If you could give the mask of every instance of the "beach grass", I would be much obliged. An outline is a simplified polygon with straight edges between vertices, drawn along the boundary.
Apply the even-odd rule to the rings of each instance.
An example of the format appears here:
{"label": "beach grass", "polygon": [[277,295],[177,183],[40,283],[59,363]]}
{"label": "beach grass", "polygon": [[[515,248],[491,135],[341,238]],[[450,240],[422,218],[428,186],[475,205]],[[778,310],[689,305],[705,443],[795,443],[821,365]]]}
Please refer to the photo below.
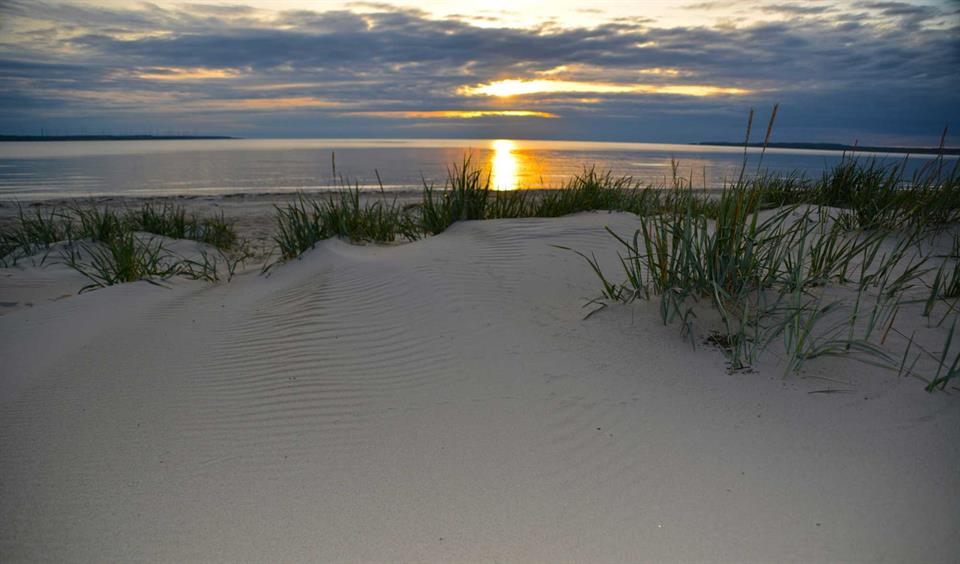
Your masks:
{"label": "beach grass", "polygon": [[[705,307],[719,315],[719,328],[710,330],[708,340],[722,347],[733,370],[750,368],[777,339],[782,342],[778,350],[788,373],[795,373],[810,359],[830,355],[848,355],[879,365],[894,366],[894,357],[878,344],[879,336],[887,334],[906,295],[919,285],[918,281],[931,271],[925,258],[912,255],[913,237],[899,237],[894,245],[880,248],[889,233],[847,234],[830,221],[829,216],[811,208],[781,207],[761,218],[757,195],[739,186],[724,191],[715,203],[716,216],[710,220],[690,205],[667,213],[640,217],[640,226],[630,239],[609,231],[618,245],[623,282],[613,283],[595,258],[582,255],[599,278],[604,299],[616,301],[657,300],[664,325],[680,321],[682,335],[696,342],[693,320],[698,319]],[[851,301],[834,298],[828,288],[851,281],[856,297]]]}
{"label": "beach grass", "polygon": [[[604,272],[595,256],[580,253],[600,281],[600,300],[613,303],[656,299],[664,324],[679,323],[682,336],[694,344],[703,340],[721,348],[733,370],[750,369],[768,352],[781,359],[786,373],[798,373],[808,361],[825,356],[847,356],[936,383],[939,389],[956,374],[949,361],[931,376],[886,346],[901,312],[920,302],[924,317],[945,306],[947,310],[933,325],[942,326],[958,316],[956,302],[960,296],[960,235],[955,234],[950,255],[935,267],[931,258],[913,251],[927,238],[960,221],[960,179],[956,165],[947,168],[939,158],[907,179],[902,175],[906,164],[882,165],[875,160],[848,156],[817,179],[763,172],[738,178],[718,191],[698,190],[672,166],[672,178],[662,185],[641,185],[630,178],[588,168],[556,190],[536,192],[492,190],[489,176],[467,158],[450,168],[443,187],[425,184],[420,202],[403,208],[384,199],[363,205],[357,187],[317,201],[301,193],[298,201],[278,210],[276,242],[283,260],[296,257],[325,238],[340,237],[356,242],[387,242],[439,234],[458,221],[515,218],[547,218],[598,210],[631,212],[639,217],[640,227],[630,238],[609,231],[619,250],[621,282]],[[706,309],[719,319],[713,328],[697,327]],[[837,297],[837,288],[849,293],[851,298]],[[925,284],[926,295],[917,294]]]}
{"label": "beach grass", "polygon": [[211,245],[221,250],[228,250],[237,243],[237,236],[232,226],[225,218],[222,212],[218,215],[203,217],[194,215],[188,216],[183,208],[169,203],[158,205],[147,204],[129,212],[126,218],[132,230],[141,231],[176,239],[190,239]]}
{"label": "beach grass", "polygon": [[[664,324],[680,323],[681,335],[696,344],[696,323],[707,309],[720,319],[710,328],[700,327],[705,341],[722,349],[732,370],[751,368],[768,349],[784,363],[786,373],[798,373],[807,361],[824,356],[842,355],[918,377],[928,383],[927,390],[942,389],[960,372],[960,352],[954,362],[949,360],[960,292],[960,266],[953,256],[960,245],[954,233],[953,248],[938,267],[932,266],[932,257],[919,251],[924,241],[960,220],[960,189],[956,164],[947,171],[939,159],[906,180],[902,174],[905,164],[886,166],[849,157],[814,182],[795,175],[779,177],[766,174],[728,184],[717,194],[706,196],[676,189],[655,205],[623,210],[638,213],[640,225],[631,238],[609,231],[619,249],[622,282],[617,282],[602,270],[596,257],[580,253],[600,281],[601,301],[626,302],[657,299]],[[898,357],[886,344],[901,310],[924,301],[923,316],[929,317],[937,305],[949,300],[947,311],[936,324],[937,328],[952,317],[951,332],[939,356],[927,354],[935,362],[933,375],[915,371],[919,354],[909,366],[906,361],[913,339],[906,342],[907,352]],[[854,291],[853,300],[838,298],[844,289]],[[928,285],[927,298],[918,297],[917,288]]]}
{"label": "beach grass", "polygon": [[[0,256],[5,265],[15,265],[18,259],[42,252],[41,263],[47,260],[50,249],[59,243],[56,255],[66,264],[84,275],[91,282],[79,291],[84,292],[98,288],[142,279],[155,282],[177,276],[214,281],[220,280],[219,267],[226,267],[228,277],[232,277],[238,266],[251,257],[250,251],[238,237],[232,225],[223,215],[204,217],[186,214],[184,208],[170,204],[155,205],[147,203],[137,208],[119,209],[82,204],[29,213],[21,207],[15,222],[0,232]],[[193,240],[214,247],[216,255],[201,249],[200,260],[183,258],[173,253],[158,240],[148,235]]]}
{"label": "beach grass", "polygon": [[46,249],[52,244],[72,238],[72,225],[69,221],[65,221],[60,210],[54,208],[46,211],[36,209],[30,214],[20,206],[16,221],[13,225],[0,231],[0,259],[5,263],[14,263],[19,256],[31,254],[41,249]]}
{"label": "beach grass", "polygon": [[95,289],[123,283],[145,280],[156,285],[180,272],[177,262],[168,260],[169,256],[161,242],[153,239],[141,240],[133,231],[126,231],[107,240],[102,240],[95,244],[86,241],[70,247],[63,254],[66,264],[85,276],[91,283],[80,289],[80,293]]}
{"label": "beach grass", "polygon": [[[404,206],[381,189],[379,195],[363,196],[358,185],[339,179],[336,191],[319,198],[301,193],[294,202],[276,208],[274,242],[281,260],[294,259],[323,240],[336,237],[356,243],[391,243],[439,234],[458,221],[518,218],[548,218],[600,210],[629,212],[639,216],[639,228],[630,236],[609,232],[619,250],[621,282],[604,271],[595,256],[580,253],[601,282],[601,299],[610,302],[656,301],[664,324],[679,323],[682,336],[694,344],[705,341],[722,349],[732,370],[749,369],[770,351],[782,360],[787,373],[799,372],[809,360],[830,355],[847,355],[924,379],[932,389],[942,389],[957,373],[952,332],[940,355],[925,352],[912,338],[902,337],[906,352],[893,354],[887,337],[901,335],[894,323],[916,309],[930,327],[954,327],[960,312],[960,234],[953,233],[952,246],[938,261],[917,251],[931,237],[960,222],[960,172],[939,157],[905,178],[906,162],[890,165],[850,155],[815,179],[763,171],[741,176],[718,190],[697,190],[673,160],[671,177],[657,186],[589,167],[554,191],[493,191],[490,176],[466,158],[450,168],[443,186],[424,183],[420,201]],[[7,263],[64,241],[73,244],[66,261],[92,281],[84,290],[139,279],[162,281],[174,275],[219,282],[224,266],[228,279],[249,256],[225,216],[198,217],[173,204],[147,204],[136,209],[121,210],[90,206],[20,212],[16,221],[0,233],[0,250]],[[134,233],[148,233],[176,239],[192,239],[214,247],[190,259],[173,256],[162,244]],[[919,367],[933,361],[934,371],[925,376]],[[709,309],[716,323],[700,323]]]}
{"label": "beach grass", "polygon": [[281,259],[295,258],[325,238],[338,237],[355,242],[389,243],[398,240],[415,240],[427,235],[437,235],[459,221],[538,217],[548,218],[595,210],[624,211],[640,214],[656,213],[678,206],[682,201],[706,210],[711,206],[709,199],[696,197],[692,190],[665,190],[652,186],[642,186],[629,177],[621,177],[589,167],[558,189],[535,194],[522,190],[500,191],[491,189],[490,176],[466,158],[449,168],[446,182],[440,187],[424,182],[420,201],[406,206],[399,205],[396,200],[389,200],[383,191],[371,202],[362,204],[359,188],[350,186],[341,180],[335,193],[320,197],[300,193],[296,201],[276,208],[277,227],[273,238]]}
{"label": "beach grass", "polygon": [[414,240],[419,237],[419,232],[412,219],[396,200],[388,201],[381,191],[381,199],[370,203],[361,203],[359,187],[348,188],[322,199],[312,199],[301,193],[295,201],[284,206],[276,206],[277,229],[273,239],[282,259],[294,258],[316,245],[319,241],[334,237],[339,237],[355,242],[367,242],[388,243],[399,239]]}
{"label": "beach grass", "polygon": [[220,250],[228,250],[239,242],[234,228],[223,215],[204,217],[194,215],[188,216],[183,208],[172,204],[157,205],[148,203],[137,208],[121,209],[81,204],[44,211],[38,208],[29,213],[20,206],[16,221],[0,232],[0,256],[13,260],[17,257],[12,255],[25,256],[49,247],[56,243],[88,239],[100,242],[107,242],[131,232],[144,232],[176,239],[188,239],[212,245]]}
{"label": "beach grass", "polygon": [[[718,207],[729,201],[718,198],[716,191],[693,189],[692,180],[679,175],[679,162],[673,161],[671,178],[661,185],[642,184],[629,177],[589,167],[559,188],[532,193],[524,190],[500,191],[491,188],[491,177],[467,157],[449,168],[446,182],[440,186],[424,182],[420,202],[402,208],[383,194],[374,202],[362,206],[359,187],[351,187],[341,179],[338,192],[319,199],[301,193],[297,202],[277,210],[278,245],[284,258],[293,258],[324,238],[341,237],[356,242],[388,242],[439,234],[457,221],[536,217],[546,218],[599,210],[630,212],[642,216],[692,209],[699,216],[716,220],[726,213]],[[946,170],[942,163],[921,168],[910,180],[903,177],[904,165],[885,166],[872,159],[861,160],[851,155],[814,181],[797,174],[777,174],[761,171],[721,190],[736,189],[753,210],[801,204],[835,207],[840,210],[836,222],[846,231],[930,228],[934,229],[960,221],[960,175],[956,166]]]}

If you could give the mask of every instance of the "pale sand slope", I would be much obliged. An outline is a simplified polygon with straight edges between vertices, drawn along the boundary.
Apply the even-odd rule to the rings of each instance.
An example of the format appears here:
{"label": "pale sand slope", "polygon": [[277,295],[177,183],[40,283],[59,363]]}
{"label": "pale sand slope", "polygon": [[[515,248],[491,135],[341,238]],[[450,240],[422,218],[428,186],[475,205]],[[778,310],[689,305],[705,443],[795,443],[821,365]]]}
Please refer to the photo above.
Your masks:
{"label": "pale sand slope", "polygon": [[39,305],[0,316],[0,407],[0,560],[98,561],[547,562],[781,561],[948,562],[959,554],[960,408],[954,395],[924,393],[921,383],[844,360],[814,360],[805,370],[854,381],[856,394],[808,394],[825,382],[793,377],[784,380],[778,371],[728,375],[719,352],[701,347],[694,353],[675,328],[661,326],[655,305],[616,306],[583,320],[585,300],[597,296],[597,282],[581,259],[550,244],[593,250],[609,264],[615,249],[602,225],[630,231],[637,219],[627,214],[584,214],[565,218],[462,223],[437,237],[400,247],[353,246],[331,240],[265,278],[251,272],[221,286],[181,281],[169,290],[138,282]]}

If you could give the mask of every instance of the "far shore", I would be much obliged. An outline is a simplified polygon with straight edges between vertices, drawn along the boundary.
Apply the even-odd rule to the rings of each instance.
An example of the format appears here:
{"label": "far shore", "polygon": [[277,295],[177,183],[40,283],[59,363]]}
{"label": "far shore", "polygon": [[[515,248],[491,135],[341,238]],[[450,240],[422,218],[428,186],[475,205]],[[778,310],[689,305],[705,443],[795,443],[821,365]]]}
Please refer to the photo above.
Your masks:
{"label": "far shore", "polygon": [[172,135],[0,135],[0,142],[38,142],[61,141],[131,141],[154,140],[218,140],[241,139],[237,137],[221,136]]}
{"label": "far shore", "polygon": [[[777,142],[773,143],[750,143],[746,145],[751,148],[788,149],[834,151],[865,153],[882,153],[920,155],[936,155],[955,156],[960,155],[960,148],[916,147],[881,146],[865,146],[830,143],[786,142]],[[700,142],[692,144],[700,146],[744,147],[744,142]]]}
{"label": "far shore", "polygon": [[[899,154],[960,156],[960,148],[863,145],[822,142],[791,142],[764,143],[756,142],[746,144],[750,148],[784,149]],[[104,134],[102,135],[0,135],[0,142],[60,142],[83,141],[155,141],[178,140],[243,140],[243,137],[216,135],[114,135]],[[744,142],[711,141],[692,142],[689,145],[711,147],[744,147]],[[631,143],[649,143],[637,140]],[[553,140],[565,142],[569,140]]]}

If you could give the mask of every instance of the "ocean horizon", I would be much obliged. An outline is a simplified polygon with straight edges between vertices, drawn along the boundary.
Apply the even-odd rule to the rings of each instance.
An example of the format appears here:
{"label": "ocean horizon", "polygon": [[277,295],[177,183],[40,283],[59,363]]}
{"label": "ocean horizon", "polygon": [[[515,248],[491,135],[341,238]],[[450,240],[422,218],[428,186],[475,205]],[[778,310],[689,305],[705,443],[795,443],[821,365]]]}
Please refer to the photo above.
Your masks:
{"label": "ocean horizon", "polygon": [[[217,195],[331,190],[341,187],[340,179],[363,189],[405,190],[420,189],[425,184],[443,186],[448,168],[467,159],[490,175],[493,189],[551,189],[560,187],[590,166],[617,176],[629,176],[640,185],[671,185],[674,172],[695,188],[717,188],[739,175],[744,162],[744,148],[686,144],[500,139],[383,139],[257,139],[7,142],[0,145],[0,200],[37,200],[58,198]],[[844,158],[844,151],[768,148],[764,154],[760,148],[747,148],[745,174],[803,175],[814,179]],[[859,152],[856,158],[873,159],[889,167],[906,161],[906,177],[935,157],[931,155],[902,155]]]}

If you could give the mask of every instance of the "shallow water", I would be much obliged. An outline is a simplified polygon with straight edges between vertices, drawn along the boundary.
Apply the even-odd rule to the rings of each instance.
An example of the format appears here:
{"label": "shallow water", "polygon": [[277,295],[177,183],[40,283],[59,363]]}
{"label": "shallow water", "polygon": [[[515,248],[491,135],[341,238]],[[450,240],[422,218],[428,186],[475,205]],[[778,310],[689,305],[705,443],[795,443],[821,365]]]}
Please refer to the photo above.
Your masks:
{"label": "shallow water", "polygon": [[[697,187],[715,187],[739,175],[743,161],[742,148],[663,144],[504,140],[406,140],[248,139],[238,140],[97,141],[0,143],[0,199],[15,200],[94,196],[183,195],[272,192],[334,188],[334,173],[362,187],[378,187],[377,172],[386,190],[420,188],[424,182],[442,184],[449,167],[467,156],[491,173],[494,188],[556,188],[588,166],[630,176],[643,183],[663,184],[672,178],[671,158],[679,162],[679,174]],[[771,149],[763,156],[762,168],[780,173],[800,173],[814,178],[841,159],[841,152]],[[746,172],[756,172],[760,150],[749,150]],[[932,158],[914,155],[908,162],[908,174]],[[902,162],[903,156],[878,156],[885,163]]]}

